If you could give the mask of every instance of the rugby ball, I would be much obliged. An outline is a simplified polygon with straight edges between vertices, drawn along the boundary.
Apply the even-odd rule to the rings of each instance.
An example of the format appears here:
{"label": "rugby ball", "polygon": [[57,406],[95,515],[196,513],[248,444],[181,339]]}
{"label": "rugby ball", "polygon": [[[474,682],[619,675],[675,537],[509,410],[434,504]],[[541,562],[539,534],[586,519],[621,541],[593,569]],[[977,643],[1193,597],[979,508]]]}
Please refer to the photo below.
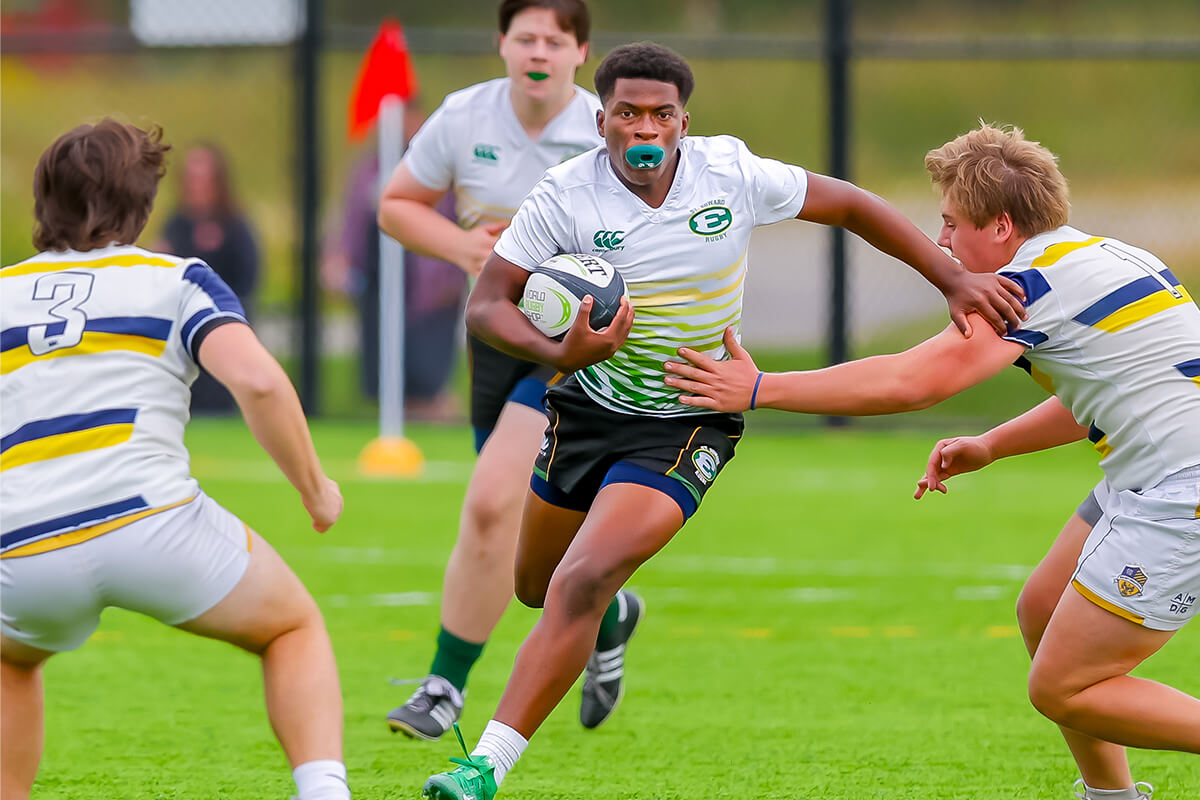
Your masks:
{"label": "rugby ball", "polygon": [[595,299],[588,322],[595,331],[609,325],[618,311],[621,297],[628,298],[626,284],[617,270],[605,260],[589,254],[566,254],[552,257],[531,271],[526,282],[520,307],[536,328],[548,337],[557,338],[565,334],[574,322],[584,297],[590,295]]}

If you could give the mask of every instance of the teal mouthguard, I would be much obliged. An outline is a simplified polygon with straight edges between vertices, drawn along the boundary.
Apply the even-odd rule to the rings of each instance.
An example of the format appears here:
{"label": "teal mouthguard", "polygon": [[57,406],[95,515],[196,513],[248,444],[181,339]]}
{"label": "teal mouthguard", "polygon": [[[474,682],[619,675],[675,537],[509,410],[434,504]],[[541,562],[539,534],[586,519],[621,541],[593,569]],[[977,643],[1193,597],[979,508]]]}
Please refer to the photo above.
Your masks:
{"label": "teal mouthguard", "polygon": [[628,149],[625,154],[625,159],[630,166],[639,169],[653,169],[661,164],[665,156],[664,148],[654,145],[637,145]]}

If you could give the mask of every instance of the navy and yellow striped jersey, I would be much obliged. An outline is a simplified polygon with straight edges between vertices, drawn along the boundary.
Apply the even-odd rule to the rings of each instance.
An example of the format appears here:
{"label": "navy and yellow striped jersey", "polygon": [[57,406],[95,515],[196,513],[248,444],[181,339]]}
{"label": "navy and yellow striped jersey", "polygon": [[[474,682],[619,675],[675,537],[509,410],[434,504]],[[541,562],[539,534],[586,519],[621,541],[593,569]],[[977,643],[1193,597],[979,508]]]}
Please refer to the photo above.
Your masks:
{"label": "navy and yellow striped jersey", "polygon": [[151,252],[132,246],[115,245],[87,251],[49,251],[0,270],[0,495],[0,547],[5,557],[29,555],[82,541],[192,498],[198,490],[183,441],[192,383],[197,374],[196,348],[207,333],[224,322],[246,322],[241,305],[226,284],[204,262]]}
{"label": "navy and yellow striped jersey", "polygon": [[1056,395],[1082,425],[1091,425],[1090,438],[1102,456],[1101,465],[1110,483],[1117,489],[1146,489],[1174,472],[1200,463],[1200,309],[1171,270],[1153,254],[1111,238],[1091,235],[1066,226],[1024,241],[1011,263],[999,272],[1019,282],[1025,290],[1028,317],[1019,328],[1010,330],[1005,339],[1026,345],[1026,354],[1020,362],[1042,386]]}

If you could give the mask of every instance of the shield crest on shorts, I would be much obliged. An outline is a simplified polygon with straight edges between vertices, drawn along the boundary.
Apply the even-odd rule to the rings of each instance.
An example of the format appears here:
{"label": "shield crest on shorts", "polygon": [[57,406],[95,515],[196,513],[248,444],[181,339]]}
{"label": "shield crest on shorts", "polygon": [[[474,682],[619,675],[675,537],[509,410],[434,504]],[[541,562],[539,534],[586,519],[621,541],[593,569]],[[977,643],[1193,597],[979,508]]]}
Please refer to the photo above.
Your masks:
{"label": "shield crest on shorts", "polygon": [[1126,565],[1120,574],[1114,577],[1119,593],[1124,597],[1132,597],[1141,594],[1148,578],[1141,565]]}

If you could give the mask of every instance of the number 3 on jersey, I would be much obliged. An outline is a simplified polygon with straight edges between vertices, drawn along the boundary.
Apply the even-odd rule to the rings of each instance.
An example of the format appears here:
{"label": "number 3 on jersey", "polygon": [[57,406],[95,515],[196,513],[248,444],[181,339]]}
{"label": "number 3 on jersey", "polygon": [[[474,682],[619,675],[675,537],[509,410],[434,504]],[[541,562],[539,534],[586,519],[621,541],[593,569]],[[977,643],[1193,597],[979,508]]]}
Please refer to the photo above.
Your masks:
{"label": "number 3 on jersey", "polygon": [[40,356],[54,350],[76,346],[81,342],[87,320],[86,314],[79,307],[90,297],[95,276],[85,273],[62,272],[45,275],[37,280],[34,286],[33,299],[43,301],[58,301],[46,311],[56,321],[30,326],[28,330],[28,345],[33,355]]}

